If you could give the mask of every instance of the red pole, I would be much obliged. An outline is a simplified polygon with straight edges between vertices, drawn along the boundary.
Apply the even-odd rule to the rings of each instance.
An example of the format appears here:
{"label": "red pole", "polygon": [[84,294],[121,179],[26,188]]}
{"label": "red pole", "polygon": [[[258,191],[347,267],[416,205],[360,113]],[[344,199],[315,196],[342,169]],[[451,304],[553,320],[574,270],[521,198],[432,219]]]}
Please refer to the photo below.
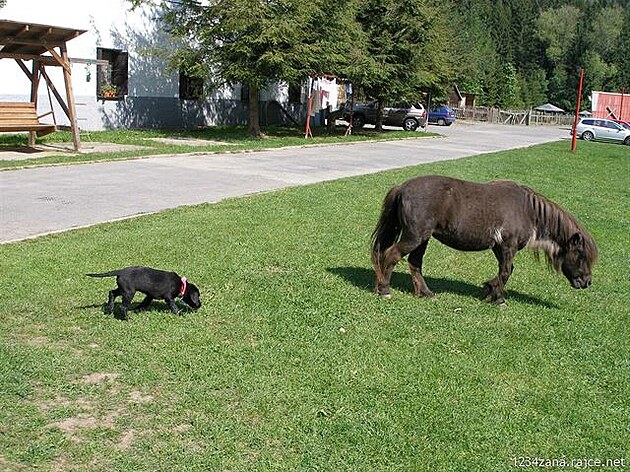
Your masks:
{"label": "red pole", "polygon": [[[621,87],[620,92],[621,90],[621,99],[620,114],[619,118],[620,120],[624,120],[624,109],[623,107],[625,87]],[[630,120],[630,118],[629,117],[626,121]]]}
{"label": "red pole", "polygon": [[583,85],[584,69],[580,67],[580,75],[578,91],[576,109],[573,127],[572,137],[571,150],[573,153],[576,149],[577,143],[577,134],[576,130],[577,126],[580,109],[582,89]]}
{"label": "red pole", "polygon": [[312,109],[314,84],[316,79],[314,78],[309,78],[308,83],[307,81],[308,87],[308,92],[307,111],[306,124],[305,135],[305,139],[309,137],[313,138],[313,137],[310,125],[310,121]]}
{"label": "red pole", "polygon": [[312,96],[309,96],[307,104],[307,114],[306,121],[305,138],[311,137],[312,139],[312,134],[310,126],[310,122],[312,107],[312,100],[313,102]]}

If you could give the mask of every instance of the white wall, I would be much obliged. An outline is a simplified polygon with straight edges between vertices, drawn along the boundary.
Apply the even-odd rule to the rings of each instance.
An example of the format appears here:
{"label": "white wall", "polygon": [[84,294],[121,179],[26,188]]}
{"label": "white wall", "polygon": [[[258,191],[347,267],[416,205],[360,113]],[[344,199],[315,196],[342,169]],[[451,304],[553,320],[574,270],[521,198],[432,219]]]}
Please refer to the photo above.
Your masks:
{"label": "white wall", "polygon": [[[69,56],[75,58],[96,59],[96,47],[125,50],[129,53],[129,95],[134,96],[173,97],[178,93],[178,74],[165,74],[165,63],[149,53],[151,49],[165,48],[170,43],[155,20],[159,14],[154,9],[146,8],[130,11],[129,3],[125,0],[8,0],[6,5],[0,12],[0,19],[46,24],[63,27],[87,30],[87,32],[67,43]],[[0,94],[9,95],[29,93],[30,84],[15,62],[7,59],[0,61]],[[96,65],[73,64],[72,71],[74,92],[78,96],[96,96]],[[47,72],[56,78],[55,83],[62,87],[61,72],[55,68],[47,68]],[[92,74],[88,82],[88,70]]]}
{"label": "white wall", "polygon": [[[186,123],[192,106],[196,116],[206,124],[233,122],[240,123],[246,115],[244,106],[240,101],[240,87],[225,87],[211,93],[205,102],[179,101],[179,72],[167,72],[166,57],[172,44],[159,20],[160,12],[154,7],[143,7],[132,11],[128,0],[7,0],[5,7],[0,10],[0,19],[86,30],[87,32],[66,43],[70,58],[96,59],[96,48],[120,49],[129,53],[128,94],[122,101],[97,101],[96,79],[97,73],[95,64],[72,63],[72,80],[80,127],[88,129],[133,126],[176,126],[178,122]],[[31,83],[13,60],[3,59],[0,63],[0,100],[28,100]],[[287,101],[287,87],[274,86],[261,94],[261,100]],[[63,96],[63,80],[60,68],[47,66],[46,70]],[[46,111],[50,108],[45,85],[40,84],[39,111]],[[61,124],[67,123],[63,113],[55,113]],[[167,120],[177,118],[169,115],[177,114],[182,116],[169,124]]]}

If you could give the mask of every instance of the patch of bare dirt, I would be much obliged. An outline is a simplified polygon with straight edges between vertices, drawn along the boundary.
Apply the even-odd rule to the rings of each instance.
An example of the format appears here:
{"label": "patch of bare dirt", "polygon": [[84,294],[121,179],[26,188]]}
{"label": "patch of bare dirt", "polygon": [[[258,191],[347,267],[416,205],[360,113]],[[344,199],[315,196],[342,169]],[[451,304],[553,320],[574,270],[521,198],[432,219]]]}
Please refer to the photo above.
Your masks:
{"label": "patch of bare dirt", "polygon": [[115,373],[93,373],[95,374],[90,374],[82,377],[83,383],[88,384],[99,384],[107,382],[112,382],[116,380],[121,374]]}
{"label": "patch of bare dirt", "polygon": [[99,417],[90,413],[81,413],[76,416],[68,418],[64,420],[48,424],[45,428],[57,428],[72,442],[79,443],[83,441],[83,432],[93,430],[99,428],[114,429],[115,425],[115,420],[119,415],[119,411],[113,411],[106,415]]}
{"label": "patch of bare dirt", "polygon": [[0,455],[0,470],[8,472],[18,472],[27,471],[28,467],[23,465],[12,462]]}
{"label": "patch of bare dirt", "polygon": [[150,403],[153,401],[154,397],[151,395],[144,395],[140,392],[136,390],[134,390],[130,392],[129,397],[132,402],[137,403],[143,404],[146,403]]}
{"label": "patch of bare dirt", "polygon": [[[52,416],[56,410],[69,410],[71,416],[47,424],[44,429],[52,429],[60,431],[68,440],[76,444],[81,443],[88,440],[90,432],[100,429],[105,429],[120,433],[120,439],[111,445],[121,451],[129,450],[140,435],[147,434],[133,429],[123,430],[120,422],[129,416],[129,406],[141,404],[147,404],[154,401],[154,397],[137,389],[133,389],[128,393],[127,401],[118,402],[113,409],[103,411],[103,407],[97,398],[83,397],[72,399],[59,395],[51,399],[36,401],[35,404],[44,412]],[[98,372],[83,376],[76,382],[80,384],[100,386],[104,395],[124,398],[124,386],[119,382],[120,373]],[[60,455],[59,466],[52,470],[65,470],[63,459]],[[0,460],[0,470],[4,470],[4,466]]]}
{"label": "patch of bare dirt", "polygon": [[118,444],[118,449],[122,451],[128,450],[131,446],[132,443],[136,436],[136,432],[134,430],[130,430],[122,434],[121,438]]}

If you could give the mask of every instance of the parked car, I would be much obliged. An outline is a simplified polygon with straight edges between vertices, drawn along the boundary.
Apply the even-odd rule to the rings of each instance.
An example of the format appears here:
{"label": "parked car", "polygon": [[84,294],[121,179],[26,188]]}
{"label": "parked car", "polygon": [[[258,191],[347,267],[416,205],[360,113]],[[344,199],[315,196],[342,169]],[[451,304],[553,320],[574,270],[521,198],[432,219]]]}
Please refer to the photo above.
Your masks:
{"label": "parked car", "polygon": [[625,128],[630,130],[630,122],[619,120],[612,120],[619,124]]}
{"label": "parked car", "polygon": [[443,105],[441,106],[432,107],[429,111],[428,116],[429,123],[435,123],[441,126],[449,126],[454,123],[456,118],[456,114],[454,110],[447,106]]}
{"label": "parked car", "polygon": [[[426,111],[423,105],[419,103],[402,103],[389,106],[385,106],[383,112],[383,125],[401,127],[407,131],[414,131],[419,127],[424,127],[426,124]],[[376,120],[378,109],[378,101],[373,101],[366,104],[358,102],[354,104],[352,116],[352,123],[354,127],[360,128],[367,124],[376,124]],[[349,122],[350,120],[350,106],[348,103],[344,115],[344,119]]]}
{"label": "parked car", "polygon": [[620,142],[626,145],[630,145],[630,129],[626,129],[621,125],[612,120],[595,118],[582,118],[576,128],[577,137],[587,141],[596,140]]}

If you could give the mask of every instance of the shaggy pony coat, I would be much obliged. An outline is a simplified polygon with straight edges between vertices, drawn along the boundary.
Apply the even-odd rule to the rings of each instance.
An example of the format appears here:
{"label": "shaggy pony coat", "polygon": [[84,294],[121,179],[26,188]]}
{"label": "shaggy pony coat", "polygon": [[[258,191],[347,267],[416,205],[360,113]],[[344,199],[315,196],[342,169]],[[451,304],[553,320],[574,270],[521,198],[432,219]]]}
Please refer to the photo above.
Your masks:
{"label": "shaggy pony coat", "polygon": [[573,216],[559,206],[528,187],[511,181],[500,180],[487,183],[476,183],[443,176],[422,176],[410,180],[389,190],[384,200],[380,217],[372,236],[372,260],[376,276],[375,290],[381,295],[388,296],[392,271],[400,259],[408,255],[409,268],[416,296],[434,297],[422,275],[422,261],[429,239],[433,237],[448,246],[463,251],[493,250],[499,266],[498,275],[484,284],[483,298],[498,304],[504,303],[504,288],[513,270],[513,260],[516,252],[526,247],[543,252],[550,266],[567,278],[573,288],[587,288],[591,283],[591,268],[598,254],[594,240]]}

